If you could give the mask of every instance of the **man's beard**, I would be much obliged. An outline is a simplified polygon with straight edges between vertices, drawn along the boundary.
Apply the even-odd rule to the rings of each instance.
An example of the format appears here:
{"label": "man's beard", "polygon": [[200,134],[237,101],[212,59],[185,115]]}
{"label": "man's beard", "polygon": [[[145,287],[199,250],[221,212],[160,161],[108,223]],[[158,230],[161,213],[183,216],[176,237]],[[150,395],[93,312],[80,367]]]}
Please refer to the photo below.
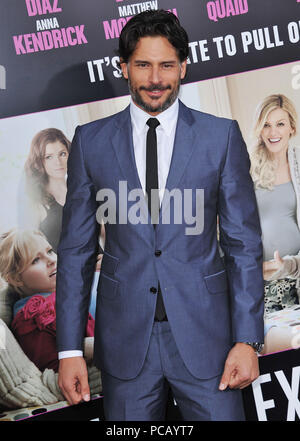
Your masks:
{"label": "man's beard", "polygon": [[163,90],[172,90],[171,85],[165,86],[158,84],[156,85],[154,84],[148,87],[143,86],[136,88],[133,86],[129,76],[128,77],[128,87],[133,101],[147,113],[160,113],[164,111],[170,107],[174,103],[178,96],[180,87],[180,79],[178,80],[178,84],[174,89],[169,95],[164,102],[159,105],[155,105],[147,104],[142,98],[139,91],[146,90],[144,91]]}

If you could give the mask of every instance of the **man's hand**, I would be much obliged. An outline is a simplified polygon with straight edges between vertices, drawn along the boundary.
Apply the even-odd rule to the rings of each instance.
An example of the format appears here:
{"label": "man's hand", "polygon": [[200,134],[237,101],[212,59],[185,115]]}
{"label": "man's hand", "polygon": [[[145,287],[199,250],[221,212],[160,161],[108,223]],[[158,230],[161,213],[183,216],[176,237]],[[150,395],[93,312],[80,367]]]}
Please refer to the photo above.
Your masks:
{"label": "man's hand", "polygon": [[280,256],[278,251],[277,249],[274,253],[274,259],[272,260],[263,262],[263,274],[264,280],[269,280],[273,275],[276,271],[278,271],[283,264],[284,262],[282,258]]}
{"label": "man's hand", "polygon": [[225,366],[219,387],[220,390],[224,390],[228,387],[232,389],[243,389],[252,383],[259,375],[259,371],[258,358],[253,348],[245,343],[236,343],[234,347],[230,351],[225,362]]}
{"label": "man's hand", "polygon": [[86,363],[83,357],[71,357],[69,358],[65,358],[60,360],[59,365],[59,370],[58,383],[60,388],[62,392],[69,404],[77,404],[82,401],[90,401],[90,391],[88,381],[88,375],[87,370]]}

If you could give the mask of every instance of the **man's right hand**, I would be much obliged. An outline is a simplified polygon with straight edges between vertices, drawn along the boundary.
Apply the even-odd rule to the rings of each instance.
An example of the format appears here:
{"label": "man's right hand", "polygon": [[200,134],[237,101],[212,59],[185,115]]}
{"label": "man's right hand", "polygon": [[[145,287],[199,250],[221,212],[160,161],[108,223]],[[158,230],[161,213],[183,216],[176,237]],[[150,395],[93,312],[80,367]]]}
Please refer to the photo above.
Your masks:
{"label": "man's right hand", "polygon": [[61,390],[68,403],[72,405],[80,403],[82,401],[90,401],[90,390],[88,382],[88,375],[86,363],[83,357],[71,357],[69,358],[64,358],[59,361],[59,370],[58,383]]}

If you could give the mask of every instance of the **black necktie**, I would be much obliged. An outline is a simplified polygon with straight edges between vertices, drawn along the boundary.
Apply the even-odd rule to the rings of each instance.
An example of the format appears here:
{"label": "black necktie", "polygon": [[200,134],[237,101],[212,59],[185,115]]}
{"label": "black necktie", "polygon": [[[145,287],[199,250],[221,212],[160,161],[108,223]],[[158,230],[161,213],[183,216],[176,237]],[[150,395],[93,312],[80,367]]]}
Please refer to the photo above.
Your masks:
{"label": "black necktie", "polygon": [[158,220],[159,207],[158,182],[157,150],[157,143],[156,128],[161,123],[155,118],[151,118],[146,122],[149,127],[147,135],[146,152],[146,190],[148,198],[148,206],[151,217],[151,220],[155,227]]}
{"label": "black necktie", "polygon": [[[161,123],[155,118],[151,118],[146,122],[149,127],[147,135],[146,152],[146,190],[148,198],[148,206],[151,217],[151,220],[155,228],[156,224],[158,221],[160,203],[159,202],[158,170],[157,161],[157,143],[156,128]],[[158,281],[157,298],[155,316],[155,320],[160,321],[166,320],[166,314],[162,296],[159,282]]]}

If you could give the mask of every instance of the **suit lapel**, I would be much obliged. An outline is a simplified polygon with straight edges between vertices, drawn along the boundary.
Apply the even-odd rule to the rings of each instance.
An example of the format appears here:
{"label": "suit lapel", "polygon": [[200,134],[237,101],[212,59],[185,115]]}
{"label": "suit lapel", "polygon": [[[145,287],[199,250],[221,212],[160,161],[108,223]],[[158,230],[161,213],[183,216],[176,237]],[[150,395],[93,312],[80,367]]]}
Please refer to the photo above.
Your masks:
{"label": "suit lapel", "polygon": [[[189,161],[195,147],[195,133],[192,126],[194,121],[193,115],[190,111],[183,103],[179,102],[179,112],[175,138],[171,164],[166,184],[166,188],[169,192],[177,187]],[[130,107],[128,106],[124,111],[119,114],[116,123],[116,132],[112,139],[112,143],[124,180],[127,181],[128,189],[142,189],[138,174],[135,159],[132,134],[132,128],[130,114]],[[169,204],[169,198],[164,194],[162,202],[162,210],[160,210],[160,219],[163,211],[167,209]],[[148,211],[147,202],[143,197],[143,201]],[[148,221],[152,228],[149,214]]]}
{"label": "suit lapel", "polygon": [[[112,144],[124,179],[127,183],[128,191],[137,189],[142,191],[142,187],[140,181],[136,165],[133,143],[132,128],[130,113],[130,105],[124,111],[119,114],[119,118],[116,122],[116,132],[112,139]],[[144,206],[142,212],[147,214],[148,218],[147,220],[151,227],[151,220],[146,199],[144,196],[140,201]]]}
{"label": "suit lapel", "polygon": [[[195,133],[192,127],[194,120],[193,116],[189,109],[184,104],[179,101],[179,112],[174,145],[171,163],[166,185],[166,190],[170,192],[173,189],[177,188],[180,180],[185,171],[187,165],[195,148]],[[160,219],[163,211],[169,206],[169,199],[165,193],[164,195],[162,205],[162,209],[160,212]]]}
{"label": "suit lapel", "polygon": [[132,190],[133,189],[141,188],[141,184],[139,178],[135,160],[132,133],[132,129],[129,106],[123,111],[119,115],[119,117],[116,122],[116,132],[112,139],[112,144],[120,167],[124,178],[127,182],[128,188]]}

